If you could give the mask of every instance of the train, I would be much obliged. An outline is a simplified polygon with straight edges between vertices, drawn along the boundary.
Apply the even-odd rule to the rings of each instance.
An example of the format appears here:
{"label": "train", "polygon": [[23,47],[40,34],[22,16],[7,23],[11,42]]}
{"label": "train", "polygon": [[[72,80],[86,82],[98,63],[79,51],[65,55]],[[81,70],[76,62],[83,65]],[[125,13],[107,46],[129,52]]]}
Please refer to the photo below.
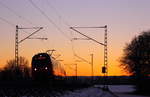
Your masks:
{"label": "train", "polygon": [[66,73],[62,65],[63,64],[58,63],[60,62],[58,61],[53,57],[47,53],[43,52],[45,53],[40,53],[36,54],[32,57],[31,68],[32,79],[35,80],[54,80],[63,76],[66,76]]}
{"label": "train", "polygon": [[32,57],[32,64],[31,62],[32,70],[32,78],[35,80],[42,80],[53,79],[54,77],[53,65],[50,55],[46,53],[39,53],[35,55]]}

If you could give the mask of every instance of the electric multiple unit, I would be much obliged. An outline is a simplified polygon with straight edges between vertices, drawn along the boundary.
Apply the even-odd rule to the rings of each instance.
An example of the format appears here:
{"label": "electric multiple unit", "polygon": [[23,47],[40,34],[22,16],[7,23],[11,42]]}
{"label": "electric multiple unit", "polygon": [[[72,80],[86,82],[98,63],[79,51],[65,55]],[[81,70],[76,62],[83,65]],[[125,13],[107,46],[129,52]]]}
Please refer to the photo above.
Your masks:
{"label": "electric multiple unit", "polygon": [[42,80],[49,79],[54,77],[53,68],[53,64],[52,64],[50,56],[46,53],[39,53],[35,55],[32,57],[32,78],[36,80]]}

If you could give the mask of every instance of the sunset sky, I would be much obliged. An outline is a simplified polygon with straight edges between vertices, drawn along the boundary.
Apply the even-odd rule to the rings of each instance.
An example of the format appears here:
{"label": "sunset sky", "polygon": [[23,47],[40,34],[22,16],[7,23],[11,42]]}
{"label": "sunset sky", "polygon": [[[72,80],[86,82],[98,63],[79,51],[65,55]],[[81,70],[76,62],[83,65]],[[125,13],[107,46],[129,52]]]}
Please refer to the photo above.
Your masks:
{"label": "sunset sky", "polygon": [[[74,68],[74,66],[75,60],[79,60],[73,55],[73,51],[79,56],[89,61],[91,60],[90,54],[94,54],[94,75],[102,75],[101,70],[102,65],[103,67],[103,46],[88,40],[83,40],[69,41],[73,38],[80,37],[80,38],[85,38],[68,28],[71,26],[101,26],[108,25],[108,75],[127,75],[127,73],[122,71],[120,67],[119,59],[123,54],[123,49],[126,43],[129,43],[132,39],[134,37],[140,33],[140,32],[150,30],[150,12],[149,14],[150,6],[150,0],[32,0],[0,0],[0,45],[1,43],[0,52],[0,66],[1,68],[6,64],[7,60],[14,58],[15,42],[15,25],[18,25],[20,27],[45,27],[32,37],[47,37],[49,40],[26,40],[19,45],[19,55],[26,57],[31,64],[31,59],[33,55],[51,49],[55,49],[56,51],[53,56],[61,54],[61,55],[58,59],[65,60],[61,62],[67,73],[67,75],[74,75],[75,71],[69,68]],[[104,38],[104,29],[77,29],[87,35],[94,38],[98,41],[103,42]],[[78,75],[91,75],[91,65],[84,62],[76,62],[78,65]],[[26,32],[19,30],[19,41],[36,30],[25,30]],[[39,8],[37,8],[31,3],[33,2]]]}

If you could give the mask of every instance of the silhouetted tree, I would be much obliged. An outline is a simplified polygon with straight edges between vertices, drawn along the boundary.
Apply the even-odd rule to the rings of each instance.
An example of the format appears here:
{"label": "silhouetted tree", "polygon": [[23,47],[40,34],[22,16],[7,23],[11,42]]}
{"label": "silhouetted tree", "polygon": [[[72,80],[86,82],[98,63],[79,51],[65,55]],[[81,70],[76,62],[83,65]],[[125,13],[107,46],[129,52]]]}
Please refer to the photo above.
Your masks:
{"label": "silhouetted tree", "polygon": [[18,64],[19,62],[18,66],[16,66],[15,61],[15,59],[8,60],[4,68],[1,72],[2,79],[9,80],[11,79],[14,80],[18,77],[21,78],[28,78],[30,75],[30,71],[29,64],[28,60],[24,57],[19,57],[19,60]]}
{"label": "silhouetted tree", "polygon": [[148,81],[149,81],[150,69],[150,31],[146,32],[142,32],[138,37],[132,38],[134,39],[130,42],[132,43],[126,44],[126,45],[124,49],[124,54],[120,61],[121,61],[122,64],[121,65],[122,68],[130,73],[135,76],[137,85],[137,89],[140,91],[144,92],[148,91],[148,87],[150,90],[150,85]]}

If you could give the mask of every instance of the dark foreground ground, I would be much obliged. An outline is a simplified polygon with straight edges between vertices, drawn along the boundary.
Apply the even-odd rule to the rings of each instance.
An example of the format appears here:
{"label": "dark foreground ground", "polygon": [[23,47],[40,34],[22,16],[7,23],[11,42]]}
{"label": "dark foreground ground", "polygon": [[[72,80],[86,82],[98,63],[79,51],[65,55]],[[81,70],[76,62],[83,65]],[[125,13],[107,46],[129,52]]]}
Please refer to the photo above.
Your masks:
{"label": "dark foreground ground", "polygon": [[[34,81],[30,79],[20,80],[0,80],[0,97],[117,97],[109,92],[103,91],[102,88],[98,88],[100,87],[102,87],[105,81],[101,78],[98,78],[96,79],[92,82],[90,78],[80,77],[77,79],[69,77],[65,78],[67,79],[59,78],[55,80],[43,81]],[[134,96],[132,95],[125,94],[123,90],[123,94],[122,93],[118,93],[118,89],[119,91],[121,90],[119,86],[118,88],[119,85],[133,85],[132,81],[133,80],[127,77],[123,78],[114,77],[110,77],[108,81],[107,79],[107,84],[112,85],[117,85],[117,86],[117,88],[111,88],[112,86],[110,88],[111,91],[115,94],[116,94],[120,97],[141,97],[135,94]],[[124,89],[128,90],[129,88],[127,89],[123,86],[121,86],[122,89]],[[98,87],[96,85],[96,88],[94,84],[98,85]],[[121,95],[125,95],[126,96],[120,96]],[[117,93],[116,90],[113,89],[117,89]],[[130,92],[133,93],[133,92],[134,91]],[[144,96],[140,96],[142,97]]]}
{"label": "dark foreground ground", "polygon": [[72,83],[74,84],[66,83],[58,81],[50,82],[52,81],[46,82],[48,81],[1,81],[0,84],[0,97],[60,97],[67,91],[73,91],[79,89],[87,88],[91,86],[86,84]]}

